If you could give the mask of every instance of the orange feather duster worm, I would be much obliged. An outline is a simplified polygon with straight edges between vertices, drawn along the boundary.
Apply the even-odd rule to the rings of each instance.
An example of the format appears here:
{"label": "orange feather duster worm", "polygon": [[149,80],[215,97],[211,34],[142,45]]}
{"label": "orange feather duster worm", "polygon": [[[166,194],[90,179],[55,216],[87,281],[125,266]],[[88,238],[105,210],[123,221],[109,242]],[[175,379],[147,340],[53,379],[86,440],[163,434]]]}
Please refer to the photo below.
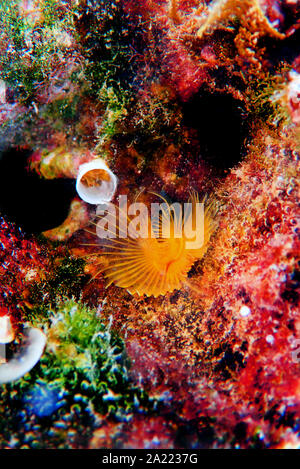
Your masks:
{"label": "orange feather duster worm", "polygon": [[[111,217],[110,226],[107,231],[116,235],[100,241],[101,252],[91,254],[98,257],[100,268],[95,277],[102,271],[107,280],[107,287],[113,283],[118,286],[126,289],[132,294],[152,296],[156,297],[180,288],[185,281],[188,273],[195,261],[202,258],[208,247],[209,240],[216,227],[216,203],[203,200],[202,223],[202,241],[199,246],[194,247],[196,236],[195,230],[196,222],[196,207],[199,202],[198,194],[193,193],[189,200],[188,208],[183,215],[181,211],[172,210],[173,205],[168,204],[164,198],[160,196],[164,203],[160,204],[161,210],[159,215],[151,216],[147,213],[140,216],[139,225],[145,229],[140,233],[132,229],[133,218],[127,214],[122,214],[122,210],[115,206],[121,216]],[[120,222],[122,216],[127,218],[129,228],[125,235],[125,231]],[[168,229],[168,237],[164,233],[164,229],[167,225]]]}

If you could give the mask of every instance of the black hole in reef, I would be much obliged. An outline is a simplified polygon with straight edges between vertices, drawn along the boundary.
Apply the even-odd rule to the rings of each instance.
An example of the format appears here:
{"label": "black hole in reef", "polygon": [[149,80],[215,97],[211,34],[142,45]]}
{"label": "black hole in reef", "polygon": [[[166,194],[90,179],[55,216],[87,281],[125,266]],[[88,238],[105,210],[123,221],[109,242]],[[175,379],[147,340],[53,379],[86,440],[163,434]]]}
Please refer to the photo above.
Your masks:
{"label": "black hole in reef", "polygon": [[240,161],[244,153],[244,147],[247,134],[247,124],[241,104],[242,103],[229,95],[217,94],[212,94],[206,92],[196,94],[187,102],[183,104],[183,122],[185,126],[196,130],[198,135],[201,158],[221,172],[234,166]]}
{"label": "black hole in reef", "polygon": [[300,52],[300,30],[298,30],[292,35],[284,39],[279,42],[269,37],[264,37],[260,42],[261,46],[266,48],[267,54],[268,59],[273,66],[274,70],[276,74],[276,67],[281,63],[285,63],[292,64],[297,57],[299,56]]}
{"label": "black hole in reef", "polygon": [[45,180],[34,173],[28,172],[27,167],[27,162],[30,152],[13,149],[0,154],[0,173],[1,177],[0,192],[0,212],[10,220],[14,222],[23,229],[26,233],[38,233],[55,227],[61,224],[67,216],[72,198],[75,196],[75,191],[74,180],[66,179]]}

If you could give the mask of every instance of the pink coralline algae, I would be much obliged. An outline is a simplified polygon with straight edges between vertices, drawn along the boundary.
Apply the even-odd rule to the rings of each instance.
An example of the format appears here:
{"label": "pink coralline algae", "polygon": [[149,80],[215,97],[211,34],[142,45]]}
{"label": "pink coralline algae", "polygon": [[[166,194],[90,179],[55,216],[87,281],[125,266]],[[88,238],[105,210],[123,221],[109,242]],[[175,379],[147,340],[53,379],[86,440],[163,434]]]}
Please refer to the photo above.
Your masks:
{"label": "pink coralline algae", "polygon": [[1,285],[0,306],[1,316],[8,314],[11,318],[15,326],[19,326],[23,316],[24,300],[26,303],[26,296],[28,288],[31,283],[40,281],[44,276],[45,269],[47,265],[47,258],[42,248],[32,240],[26,239],[21,230],[16,229],[14,225],[1,217],[0,224],[0,242],[1,264],[0,268],[1,274]]}
{"label": "pink coralline algae", "polygon": [[300,124],[300,74],[294,71],[290,73],[289,80],[287,87],[287,106],[288,106],[292,121],[296,124]]}

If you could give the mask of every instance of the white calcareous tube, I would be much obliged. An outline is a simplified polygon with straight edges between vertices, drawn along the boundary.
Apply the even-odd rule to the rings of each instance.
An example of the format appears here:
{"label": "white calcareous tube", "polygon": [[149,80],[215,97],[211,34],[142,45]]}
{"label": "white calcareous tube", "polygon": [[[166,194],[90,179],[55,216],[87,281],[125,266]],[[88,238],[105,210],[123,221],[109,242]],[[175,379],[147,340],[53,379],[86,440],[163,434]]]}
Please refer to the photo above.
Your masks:
{"label": "white calcareous tube", "polygon": [[14,340],[15,335],[12,326],[10,318],[8,315],[0,317],[0,344],[5,344],[9,343]]}
{"label": "white calcareous tube", "polygon": [[43,353],[46,343],[46,335],[40,330],[36,328],[29,328],[24,330],[24,339],[18,352],[10,359],[5,363],[0,365],[0,384],[8,383],[19,379],[31,370],[36,365]]}
{"label": "white calcareous tube", "polygon": [[118,180],[116,176],[108,167],[106,163],[103,159],[99,158],[80,165],[76,183],[76,190],[81,199],[88,203],[97,205],[99,204],[111,202],[117,187]]}

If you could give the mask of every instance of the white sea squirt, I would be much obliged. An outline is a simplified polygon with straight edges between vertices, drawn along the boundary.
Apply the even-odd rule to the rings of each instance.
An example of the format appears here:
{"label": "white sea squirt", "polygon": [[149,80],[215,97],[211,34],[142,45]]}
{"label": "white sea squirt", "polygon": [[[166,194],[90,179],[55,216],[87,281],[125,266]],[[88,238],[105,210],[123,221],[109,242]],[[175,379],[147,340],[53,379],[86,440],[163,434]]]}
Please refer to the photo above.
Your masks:
{"label": "white sea squirt", "polygon": [[81,199],[88,203],[96,205],[111,202],[117,187],[118,180],[116,176],[108,167],[106,163],[103,159],[99,158],[79,166],[76,184],[76,190]]}
{"label": "white sea squirt", "polygon": [[0,384],[8,383],[19,379],[32,369],[36,365],[43,353],[46,343],[46,335],[40,330],[36,328],[28,328],[23,330],[24,339],[17,353],[5,363],[0,366]]}

